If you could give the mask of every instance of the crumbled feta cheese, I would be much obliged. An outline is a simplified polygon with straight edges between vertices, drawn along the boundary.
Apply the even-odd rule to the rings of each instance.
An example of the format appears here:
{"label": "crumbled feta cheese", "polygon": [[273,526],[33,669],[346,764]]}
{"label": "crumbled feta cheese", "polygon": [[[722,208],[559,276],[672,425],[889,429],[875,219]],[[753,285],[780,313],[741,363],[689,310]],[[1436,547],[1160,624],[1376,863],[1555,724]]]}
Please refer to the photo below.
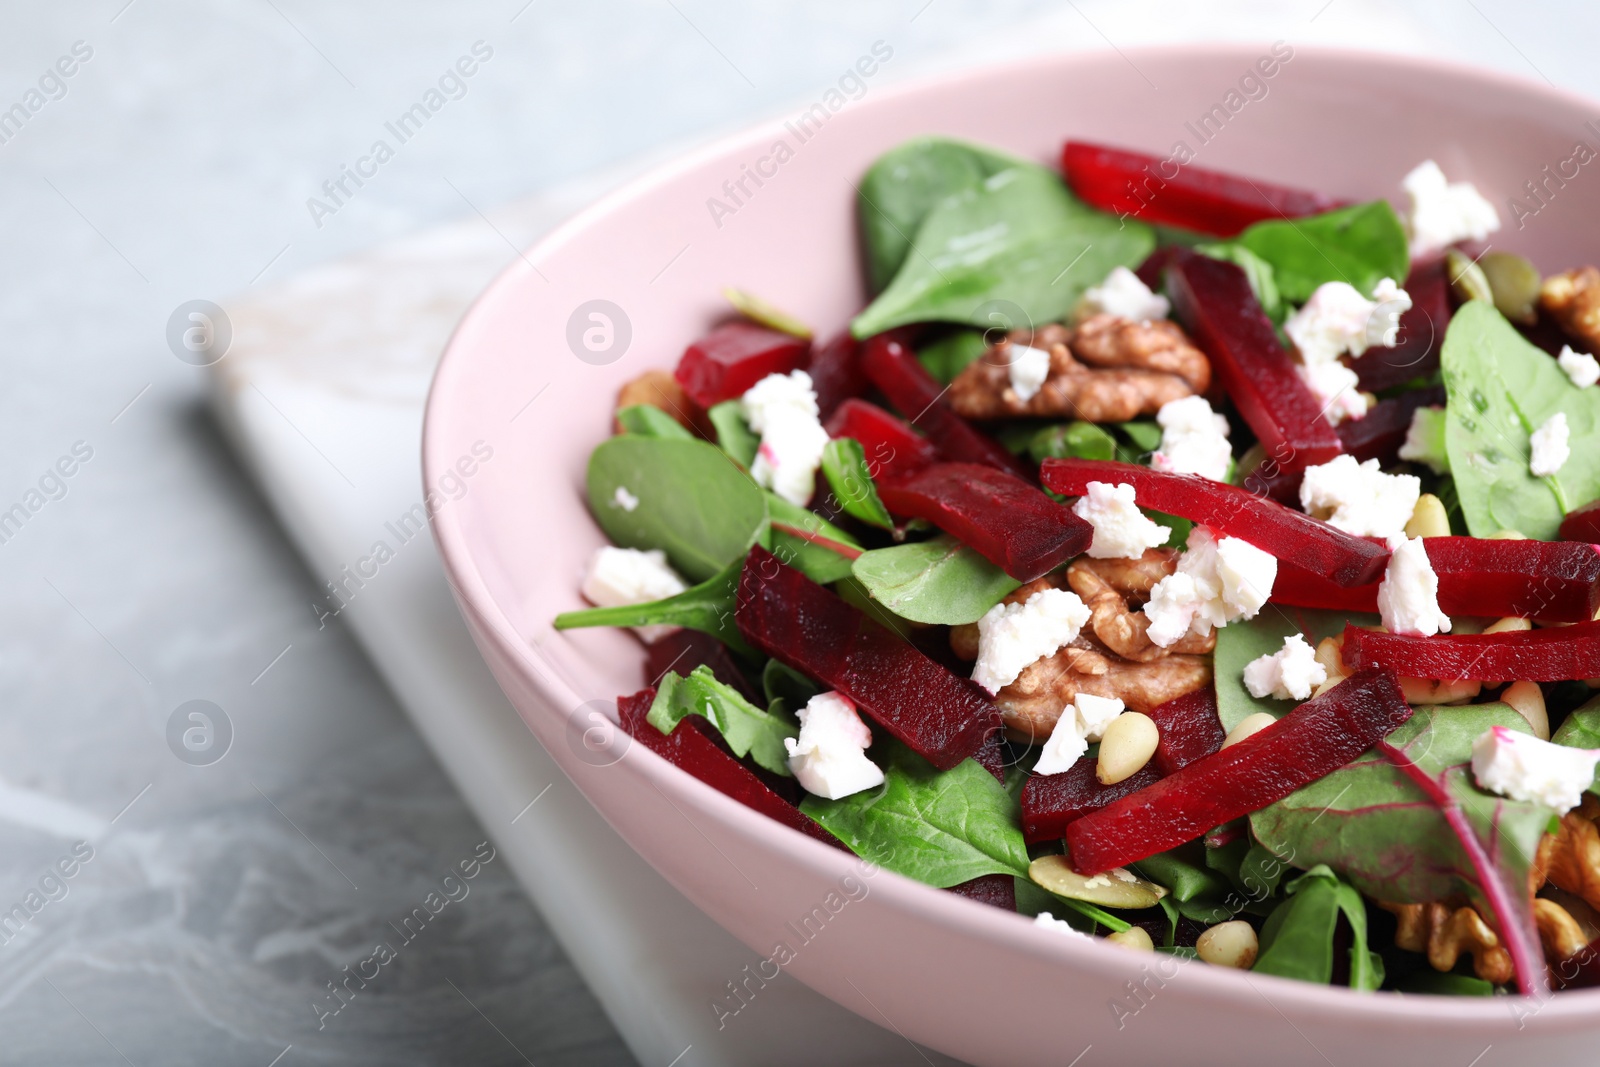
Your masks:
{"label": "crumbled feta cheese", "polygon": [[1337,361],[1323,363],[1296,365],[1296,371],[1317,398],[1320,412],[1333,425],[1364,417],[1370,408],[1369,397],[1359,389],[1359,376],[1349,366]]}
{"label": "crumbled feta cheese", "polygon": [[1074,701],[1063,708],[1049,737],[1043,745],[1034,769],[1035,773],[1045,775],[1064,773],[1086,752],[1088,743],[1102,740],[1106,727],[1126,709],[1120,698],[1107,698],[1079,692]]}
{"label": "crumbled feta cheese", "polygon": [[[581,586],[582,595],[594,605],[602,607],[630,606],[662,599],[684,592],[688,585],[668,564],[665,554],[659,550],[646,551],[602,545],[592,556]],[[633,628],[645,642],[653,642],[679,628],[665,625],[649,625]]]}
{"label": "crumbled feta cheese", "polygon": [[1227,481],[1233,458],[1228,436],[1230,431],[1226,418],[1215,413],[1205,397],[1196,395],[1168,402],[1159,409],[1156,419],[1162,430],[1161,447],[1153,454],[1151,464],[1154,469],[1174,473],[1196,474],[1217,481]]}
{"label": "crumbled feta cheese", "polygon": [[1553,476],[1562,468],[1570,457],[1569,437],[1570,433],[1565,413],[1558,412],[1551,416],[1533,432],[1530,438],[1531,454],[1529,464],[1530,472],[1537,477]]}
{"label": "crumbled feta cheese", "polygon": [[1288,318],[1283,327],[1307,365],[1331,362],[1346,354],[1357,357],[1374,345],[1392,347],[1398,342],[1399,317],[1413,305],[1410,296],[1389,277],[1378,282],[1370,301],[1347,282],[1337,281],[1321,284],[1305,304]]}
{"label": "crumbled feta cheese", "polygon": [[853,702],[837,692],[829,691],[814,696],[797,713],[800,724],[799,737],[784,739],[788,755],[787,765],[802,787],[812,794],[834,800],[880,785],[885,779],[882,770],[864,755],[873,741],[871,731],[858,715]]}
{"label": "crumbled feta cheese", "polygon": [[1272,555],[1240,539],[1228,537],[1217,539],[1207,527],[1195,526],[1188,537],[1188,549],[1179,559],[1176,572],[1157,583],[1143,610],[1149,620],[1148,633],[1153,643],[1167,648],[1191,632],[1202,636],[1239,618],[1253,618],[1268,601],[1277,573],[1277,560]]}
{"label": "crumbled feta cheese", "polygon": [[1445,409],[1434,407],[1418,407],[1413,413],[1406,437],[1398,452],[1398,459],[1422,463],[1438,474],[1449,473],[1448,455],[1445,442],[1446,420]]}
{"label": "crumbled feta cheese", "polygon": [[995,693],[1015,680],[1023,669],[1074,640],[1090,615],[1089,609],[1075,593],[1050,587],[1034,593],[1024,603],[996,604],[979,621],[979,655],[971,677],[990,693]]}
{"label": "crumbled feta cheese", "polygon": [[1436,161],[1426,160],[1408,173],[1400,184],[1412,202],[1405,221],[1410,235],[1410,253],[1415,257],[1438,251],[1462,240],[1481,240],[1500,228],[1501,223],[1496,208],[1469,182],[1449,183]]}
{"label": "crumbled feta cheese", "polygon": [[614,504],[627,512],[632,512],[639,506],[640,500],[624,486],[620,485],[616,487],[613,499]]}
{"label": "crumbled feta cheese", "polygon": [[1283,646],[1278,652],[1266,654],[1252,661],[1243,670],[1243,680],[1252,697],[1304,700],[1319,686],[1327,680],[1327,668],[1316,659],[1315,651],[1306,641],[1303,635],[1296,633],[1286,637]]}
{"label": "crumbled feta cheese", "polygon": [[1560,369],[1565,372],[1574,385],[1579,388],[1586,388],[1600,382],[1600,361],[1592,354],[1578,353],[1568,345],[1564,345],[1557,359]]}
{"label": "crumbled feta cheese", "polygon": [[1008,371],[1011,388],[1019,400],[1025,403],[1034,397],[1048,378],[1050,370],[1050,354],[1046,350],[1020,344],[1012,343],[1006,347],[1009,360]]}
{"label": "crumbled feta cheese", "polygon": [[1155,293],[1131,270],[1120,265],[1111,271],[1099,286],[1089,287],[1074,313],[1079,320],[1098,314],[1108,314],[1136,321],[1143,321],[1166,318],[1170,311],[1170,303],[1166,297]]}
{"label": "crumbled feta cheese", "polygon": [[1136,504],[1136,489],[1128,483],[1111,484],[1093,481],[1087,484],[1087,493],[1073,504],[1073,512],[1090,523],[1094,529],[1093,540],[1086,554],[1092,558],[1140,559],[1146,549],[1163,545],[1170,537],[1171,530],[1145,517]]}
{"label": "crumbled feta cheese", "polygon": [[1474,777],[1480,787],[1516,800],[1540,803],[1564,813],[1578,806],[1584,792],[1593,782],[1600,750],[1576,748],[1553,743],[1501,726],[1495,726],[1484,732],[1473,743],[1471,764]]}
{"label": "crumbled feta cheese", "polygon": [[787,375],[771,374],[752,386],[741,398],[741,412],[752,430],[761,435],[761,442],[750,473],[755,481],[791,503],[804,506],[813,496],[816,473],[829,438],[819,419],[817,400],[810,376],[805,371],[797,370]]}
{"label": "crumbled feta cheese", "polygon": [[1081,937],[1088,936],[1072,927],[1068,922],[1054,918],[1049,912],[1039,912],[1034,919],[1034,926],[1049,929],[1068,936]]}
{"label": "crumbled feta cheese", "polygon": [[1403,535],[1390,541],[1391,553],[1377,596],[1378,605],[1384,627],[1391,632],[1427,636],[1451,630],[1451,619],[1440,610],[1437,597],[1439,583],[1421,537],[1406,539]]}
{"label": "crumbled feta cheese", "polygon": [[1347,453],[1327,463],[1306,468],[1300,491],[1301,506],[1305,511],[1352,535],[1378,537],[1386,540],[1402,535],[1420,495],[1420,479],[1412,475],[1392,475],[1382,472],[1376,458],[1360,464]]}
{"label": "crumbled feta cheese", "polygon": [[1086,693],[1081,693],[1076,696],[1073,708],[1080,727],[1086,740],[1090,742],[1099,742],[1103,737],[1106,727],[1125,710],[1125,704],[1120,698],[1104,697]]}

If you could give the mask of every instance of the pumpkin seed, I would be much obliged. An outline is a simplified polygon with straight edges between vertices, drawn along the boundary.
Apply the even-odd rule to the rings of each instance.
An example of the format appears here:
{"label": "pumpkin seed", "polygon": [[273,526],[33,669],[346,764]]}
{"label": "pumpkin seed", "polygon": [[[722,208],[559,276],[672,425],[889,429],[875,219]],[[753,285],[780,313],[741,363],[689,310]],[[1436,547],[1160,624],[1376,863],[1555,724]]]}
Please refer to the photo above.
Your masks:
{"label": "pumpkin seed", "polygon": [[1065,856],[1051,855],[1033,860],[1029,867],[1029,877],[1033,882],[1052,893],[1065,898],[1084,901],[1107,907],[1125,909],[1142,909],[1155,906],[1168,893],[1165,888],[1145,880],[1121,867],[1092,877],[1074,871]]}

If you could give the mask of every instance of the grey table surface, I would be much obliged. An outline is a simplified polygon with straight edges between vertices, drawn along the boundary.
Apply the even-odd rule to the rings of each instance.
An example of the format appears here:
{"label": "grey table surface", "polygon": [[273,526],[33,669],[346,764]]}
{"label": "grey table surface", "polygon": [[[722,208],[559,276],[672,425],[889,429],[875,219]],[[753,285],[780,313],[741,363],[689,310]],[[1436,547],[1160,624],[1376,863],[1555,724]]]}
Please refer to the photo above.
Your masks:
{"label": "grey table surface", "polygon": [[[1360,44],[1455,56],[1595,94],[1600,78],[1590,56],[1600,14],[1592,6],[1483,0],[1215,4],[901,0],[825,8],[792,0],[752,5],[693,0],[310,3],[305,0],[98,0],[79,4],[0,4],[0,511],[21,503],[27,518],[0,532],[0,972],[0,1063],[173,1064],[628,1063],[628,1053],[504,867],[487,863],[465,899],[398,956],[382,988],[320,1031],[312,1004],[390,921],[414,908],[485,836],[348,635],[317,623],[316,587],[204,413],[202,372],[175,359],[165,338],[173,309],[194,298],[218,299],[434,221],[477,213],[491,226],[495,204],[635,155],[733,128],[827,85],[866,43],[888,38],[905,60],[895,77],[1041,47],[1103,47],[1217,36]],[[432,123],[334,211],[315,218],[307,203],[475,43],[492,53]],[[169,742],[169,719],[192,698],[225,708],[235,735],[226,761],[194,767]],[[3,118],[19,102],[27,120]]]}

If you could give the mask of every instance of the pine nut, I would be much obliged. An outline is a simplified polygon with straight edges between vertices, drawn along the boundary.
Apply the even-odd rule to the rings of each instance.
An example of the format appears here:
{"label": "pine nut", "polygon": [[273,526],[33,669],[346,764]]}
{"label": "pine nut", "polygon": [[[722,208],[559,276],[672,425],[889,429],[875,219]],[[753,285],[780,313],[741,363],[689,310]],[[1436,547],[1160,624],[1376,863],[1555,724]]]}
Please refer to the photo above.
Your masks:
{"label": "pine nut", "polygon": [[1415,706],[1455,704],[1479,696],[1483,683],[1475,680],[1442,680],[1402,677],[1398,679],[1406,702]]}
{"label": "pine nut", "polygon": [[1527,535],[1513,529],[1503,529],[1487,535],[1486,539],[1511,540],[1523,540],[1528,539]]}
{"label": "pine nut", "polygon": [[1443,502],[1434,494],[1422,494],[1415,503],[1413,514],[1403,530],[1408,537],[1432,537],[1447,536],[1451,533],[1448,518]]}
{"label": "pine nut", "polygon": [[1196,947],[1200,959],[1211,964],[1247,970],[1255,963],[1259,949],[1257,933],[1248,922],[1241,920],[1231,920],[1211,927],[1198,936]]}
{"label": "pine nut", "polygon": [[1259,712],[1250,715],[1241,720],[1227,735],[1221,747],[1226,748],[1243,740],[1275,724],[1277,720],[1271,713]]}
{"label": "pine nut", "polygon": [[1349,676],[1342,661],[1342,636],[1325,638],[1317,646],[1315,658],[1327,671],[1327,679],[1313,692],[1313,697],[1320,696]]}
{"label": "pine nut", "polygon": [[1154,945],[1151,936],[1143,927],[1133,926],[1126,930],[1108,935],[1106,940],[1126,948],[1141,951],[1154,951]]}
{"label": "pine nut", "polygon": [[1527,631],[1532,629],[1532,623],[1528,619],[1516,617],[1506,617],[1498,620],[1485,628],[1481,633],[1490,634],[1509,632]]}
{"label": "pine nut", "polygon": [[1537,683],[1525,680],[1512,683],[1500,695],[1500,701],[1510,706],[1528,722],[1534,734],[1543,740],[1549,740],[1551,735],[1546,705],[1542,690]]}
{"label": "pine nut", "polygon": [[1153,720],[1140,712],[1125,711],[1112,720],[1105,730],[1100,745],[1096,773],[1098,781],[1103,785],[1111,785],[1125,780],[1143,768],[1154,754],[1159,742],[1159,732]]}

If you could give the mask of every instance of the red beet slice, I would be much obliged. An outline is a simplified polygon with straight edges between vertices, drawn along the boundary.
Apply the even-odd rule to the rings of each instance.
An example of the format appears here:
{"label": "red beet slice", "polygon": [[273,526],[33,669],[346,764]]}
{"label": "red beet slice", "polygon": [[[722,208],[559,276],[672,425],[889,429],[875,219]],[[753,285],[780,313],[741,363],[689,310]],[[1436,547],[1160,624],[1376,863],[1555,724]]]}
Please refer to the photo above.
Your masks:
{"label": "red beet slice", "polygon": [[983,876],[949,887],[947,891],[966,897],[980,903],[1012,912],[1016,912],[1015,880],[1013,876],[995,874]]}
{"label": "red beet slice", "polygon": [[1363,391],[1380,392],[1431,373],[1439,367],[1441,346],[1451,315],[1449,284],[1443,259],[1436,258],[1415,265],[1403,286],[1412,300],[1412,307],[1400,317],[1399,343],[1393,348],[1377,346],[1350,361]]}
{"label": "red beet slice", "polygon": [[1181,165],[1158,156],[1080,141],[1066,141],[1061,157],[1065,180],[1074,193],[1101,210],[1231,238],[1253,223],[1269,219],[1302,217],[1332,210],[1343,202],[1321,194],[1190,165]]}
{"label": "red beet slice", "polygon": [[1214,827],[1256,811],[1343,766],[1409,719],[1412,713],[1394,676],[1378,667],[1359,671],[1321,696],[1298,706],[1270,728],[1190,764],[1150,786],[1069,824],[1065,834],[1074,869],[1088,876],[1136,862],[1199,837]]}
{"label": "red beet slice", "polygon": [[797,337],[745,321],[733,321],[718,327],[685,350],[675,372],[675,378],[696,403],[707,409],[720,402],[736,398],[767,375],[793,371],[805,364],[811,343]]}
{"label": "red beet slice", "polygon": [[1148,713],[1159,729],[1160,741],[1150,764],[1122,782],[1107,786],[1101,785],[1095,774],[1097,759],[1083,756],[1064,774],[1029,777],[1021,797],[1024,837],[1031,844],[1062,837],[1068,824],[1137,791],[1178,770],[1189,763],[1219,750],[1225,737],[1218,715],[1215,694],[1209,686],[1161,705]]}
{"label": "red beet slice", "polygon": [[945,389],[924,368],[900,332],[890,331],[868,339],[862,347],[861,360],[866,375],[902,414],[927,434],[945,458],[953,461],[985,464],[1021,475],[1028,474],[1023,464],[1000,444],[978,430],[947,406],[943,399]]}
{"label": "red beet slice", "polygon": [[820,418],[826,420],[847,399],[858,396],[867,390],[869,384],[859,362],[859,344],[847,330],[812,351],[806,367],[817,395]]}
{"label": "red beet slice", "polygon": [[654,687],[618,699],[621,725],[628,734],[670,762],[709,785],[751,808],[806,835],[842,849],[844,845],[814,821],[771,790],[750,770],[691,725],[692,716],[679,723],[670,734],[664,735],[645,719],[656,694]]}
{"label": "red beet slice", "polygon": [[901,420],[874,404],[858,399],[847,399],[840,405],[826,423],[827,431],[832,438],[850,437],[862,444],[870,474],[875,477],[887,477],[911,473],[937,460],[937,450],[931,442],[917,433]]}
{"label": "red beet slice", "polygon": [[1197,476],[1156,471],[1146,467],[1111,461],[1070,459],[1046,459],[1040,472],[1045,487],[1065,496],[1084,496],[1089,481],[1132,484],[1140,505],[1206,525],[1224,536],[1237,537],[1285,561],[1294,560],[1303,567],[1342,585],[1359,585],[1380,578],[1389,554],[1386,548],[1369,540],[1355,537],[1301,512],[1237,487]]}
{"label": "red beet slice", "polygon": [[[1588,622],[1600,608],[1600,548],[1584,542],[1486,539],[1450,536],[1426,538],[1423,543],[1439,581],[1439,605],[1446,614],[1494,617],[1517,616],[1551,622]],[[1376,613],[1378,582],[1354,588],[1341,588],[1287,561],[1280,565],[1272,600],[1298,606]]]}
{"label": "red beet slice", "polygon": [[999,711],[977,684],[958,676],[909,645],[828,590],[810,580],[760,547],[752,548],[743,568],[737,595],[736,622],[747,640],[769,655],[844,694],[893,735],[940,769],[948,769],[979,752],[988,736],[1000,728]]}
{"label": "red beet slice", "polygon": [[1595,500],[1569,513],[1563,520],[1559,528],[1559,535],[1563,540],[1596,544],[1600,544],[1600,500]]}
{"label": "red beet slice", "polygon": [[925,519],[949,533],[1021,582],[1033,581],[1089,548],[1094,533],[1089,523],[1030,484],[1005,471],[974,463],[935,463],[909,475],[877,479],[879,495],[891,514]]}
{"label": "red beet slice", "polygon": [[1345,664],[1360,669],[1379,664],[1407,676],[1448,680],[1464,679],[1491,682],[1522,680],[1539,682],[1584,679],[1600,673],[1600,622],[1581,622],[1570,626],[1491,634],[1422,636],[1378,633],[1346,625],[1342,655]]}
{"label": "red beet slice", "polygon": [[754,703],[765,704],[739,669],[727,647],[713,636],[699,631],[682,628],[647,646],[645,670],[647,686],[656,686],[663,675],[669,671],[685,676],[701,665],[708,666],[717,680],[733,687]]}
{"label": "red beet slice", "polygon": [[1176,254],[1166,272],[1167,286],[1176,316],[1208,357],[1220,384],[1268,452],[1284,469],[1295,470],[1326,462],[1342,452],[1341,440],[1321,411],[1322,405],[1298,374],[1292,360],[1253,293],[1243,270],[1233,264],[1186,251]]}

